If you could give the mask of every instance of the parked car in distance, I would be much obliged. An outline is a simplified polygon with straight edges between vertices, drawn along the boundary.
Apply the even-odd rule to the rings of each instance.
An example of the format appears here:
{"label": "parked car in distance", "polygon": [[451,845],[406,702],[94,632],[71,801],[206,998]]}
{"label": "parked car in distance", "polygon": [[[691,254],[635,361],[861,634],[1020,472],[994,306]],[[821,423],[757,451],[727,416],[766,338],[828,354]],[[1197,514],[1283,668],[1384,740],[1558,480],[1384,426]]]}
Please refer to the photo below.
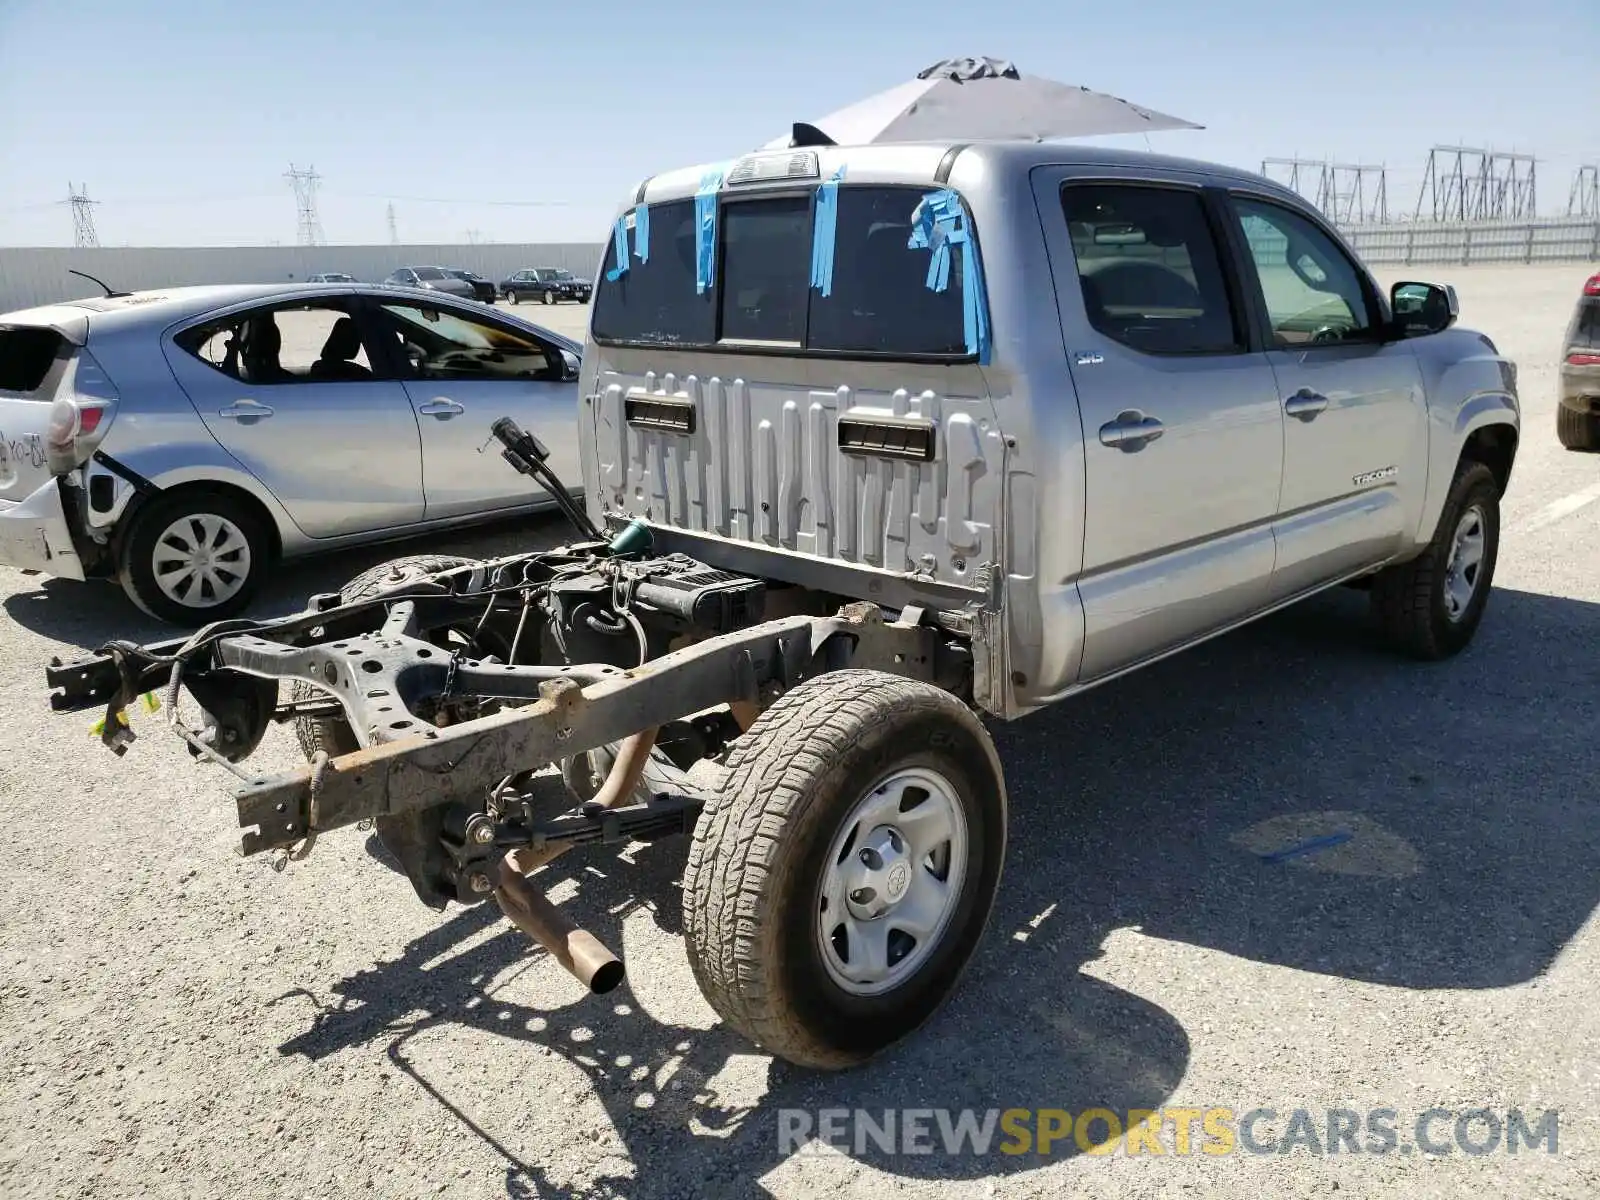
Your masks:
{"label": "parked car in distance", "polygon": [[579,279],[566,269],[548,268],[533,268],[517,271],[500,284],[500,292],[510,304],[517,304],[523,299],[536,300],[546,305],[565,301],[588,303],[593,288],[588,280]]}
{"label": "parked car in distance", "polygon": [[352,284],[357,282],[354,277],[346,273],[334,272],[324,272],[309,276],[307,282],[311,283],[334,284]]}
{"label": "parked car in distance", "polygon": [[1559,374],[1559,390],[1556,423],[1558,439],[1565,449],[1600,453],[1600,272],[1588,277],[1579,296],[1565,336]]}
{"label": "parked car in distance", "polygon": [[444,267],[423,265],[399,268],[388,276],[383,282],[390,285],[434,291],[469,299],[476,299],[477,290],[471,281],[457,276]]}
{"label": "parked car in distance", "polygon": [[459,279],[467,281],[473,287],[473,298],[484,303],[493,304],[498,297],[498,291],[496,285],[474,272],[462,269],[446,268],[447,273]]}
{"label": "parked car in distance", "polygon": [[544,441],[563,480],[578,480],[575,382],[581,345],[505,313],[442,294],[368,284],[332,293],[324,284],[195,287],[86,299],[0,315],[0,564],[72,579],[116,578],[139,607],[164,620],[193,626],[242,611],[276,560],[543,508],[555,502],[549,493],[481,449],[495,420],[506,415]]}

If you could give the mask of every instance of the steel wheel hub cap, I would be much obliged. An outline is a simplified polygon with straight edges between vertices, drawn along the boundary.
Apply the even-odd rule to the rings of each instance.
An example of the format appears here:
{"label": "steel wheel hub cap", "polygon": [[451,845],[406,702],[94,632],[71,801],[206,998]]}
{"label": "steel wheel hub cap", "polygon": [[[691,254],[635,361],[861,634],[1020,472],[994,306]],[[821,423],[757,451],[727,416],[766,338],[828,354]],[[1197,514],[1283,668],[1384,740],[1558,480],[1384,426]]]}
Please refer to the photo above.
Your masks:
{"label": "steel wheel hub cap", "polygon": [[213,514],[195,514],[172,522],[157,540],[151,564],[155,581],[163,594],[176,603],[189,608],[210,608],[229,601],[239,593],[249,576],[252,561],[249,543],[241,529],[226,518]]}
{"label": "steel wheel hub cap", "polygon": [[830,977],[840,988],[855,995],[875,995],[892,989],[917,971],[938,944],[955,910],[966,869],[968,839],[965,814],[951,784],[936,772],[920,768],[898,772],[857,802],[832,842],[819,892],[816,928],[819,952]]}
{"label": "steel wheel hub cap", "polygon": [[1456,528],[1446,569],[1444,594],[1446,613],[1450,620],[1457,621],[1462,618],[1478,590],[1485,548],[1486,522],[1484,514],[1479,507],[1473,506],[1463,513]]}

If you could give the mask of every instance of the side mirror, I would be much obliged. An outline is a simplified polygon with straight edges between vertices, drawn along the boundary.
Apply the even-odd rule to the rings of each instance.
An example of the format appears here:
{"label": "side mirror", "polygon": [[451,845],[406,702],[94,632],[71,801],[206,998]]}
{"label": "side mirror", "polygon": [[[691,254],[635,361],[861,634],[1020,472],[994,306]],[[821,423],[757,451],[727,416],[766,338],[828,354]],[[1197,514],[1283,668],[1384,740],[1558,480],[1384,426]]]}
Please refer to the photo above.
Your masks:
{"label": "side mirror", "polygon": [[1444,331],[1454,325],[1459,316],[1459,302],[1455,289],[1449,285],[1405,281],[1394,284],[1390,293],[1395,333],[1400,338],[1424,336]]}
{"label": "side mirror", "polygon": [[581,362],[577,356],[563,350],[562,354],[563,362],[563,381],[575,381],[579,378]]}

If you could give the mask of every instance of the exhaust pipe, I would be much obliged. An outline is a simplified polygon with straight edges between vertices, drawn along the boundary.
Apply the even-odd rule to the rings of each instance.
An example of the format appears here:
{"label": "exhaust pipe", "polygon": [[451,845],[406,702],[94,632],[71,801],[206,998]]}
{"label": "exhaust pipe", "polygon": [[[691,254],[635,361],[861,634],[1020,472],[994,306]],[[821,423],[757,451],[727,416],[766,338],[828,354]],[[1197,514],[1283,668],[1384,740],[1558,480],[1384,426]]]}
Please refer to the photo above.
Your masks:
{"label": "exhaust pipe", "polygon": [[[626,971],[621,961],[591,934],[577,925],[546,897],[529,885],[525,876],[571,849],[571,844],[554,844],[538,851],[512,850],[501,862],[494,890],[495,899],[509,920],[548,951],[555,960],[596,994],[606,994],[622,982]],[[653,751],[657,730],[651,729],[625,739],[607,778],[591,804],[603,808],[614,808],[630,797]]]}
{"label": "exhaust pipe", "polygon": [[537,891],[509,864],[502,864],[494,895],[500,907],[510,921],[544,948],[563,967],[595,994],[606,994],[622,982],[626,972],[622,962],[591,934],[579,927],[546,897]]}

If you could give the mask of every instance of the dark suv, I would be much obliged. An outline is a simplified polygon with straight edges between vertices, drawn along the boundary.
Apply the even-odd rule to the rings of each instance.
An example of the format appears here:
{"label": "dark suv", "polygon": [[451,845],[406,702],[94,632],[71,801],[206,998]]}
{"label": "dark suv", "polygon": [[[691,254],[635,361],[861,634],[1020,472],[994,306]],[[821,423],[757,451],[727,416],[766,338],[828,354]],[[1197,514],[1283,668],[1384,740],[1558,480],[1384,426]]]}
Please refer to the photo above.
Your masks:
{"label": "dark suv", "polygon": [[580,303],[588,303],[592,287],[589,281],[576,278],[569,270],[552,268],[532,268],[518,271],[501,283],[500,291],[510,303],[517,304],[522,298],[535,299],[546,305],[568,300]]}
{"label": "dark suv", "polygon": [[447,273],[470,284],[473,290],[473,298],[481,302],[494,304],[498,297],[496,285],[475,272],[463,269],[445,268]]}
{"label": "dark suv", "polygon": [[1557,417],[1557,435],[1562,445],[1571,450],[1600,452],[1600,272],[1589,277],[1579,298],[1564,339],[1564,356],[1561,364]]}

